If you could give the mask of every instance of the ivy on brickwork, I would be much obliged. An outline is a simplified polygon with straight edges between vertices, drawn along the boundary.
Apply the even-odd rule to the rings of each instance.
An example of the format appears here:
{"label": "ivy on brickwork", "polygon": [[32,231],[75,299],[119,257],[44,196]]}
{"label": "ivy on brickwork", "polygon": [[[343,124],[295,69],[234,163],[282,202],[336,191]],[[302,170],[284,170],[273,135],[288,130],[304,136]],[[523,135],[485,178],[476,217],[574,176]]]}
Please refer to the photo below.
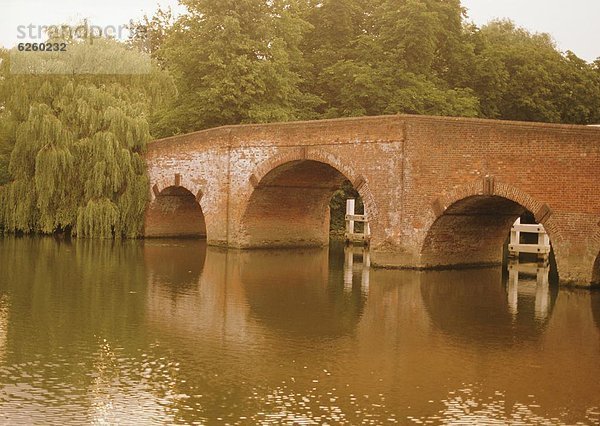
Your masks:
{"label": "ivy on brickwork", "polygon": [[[10,56],[4,51],[0,72],[0,97],[3,101],[0,119],[1,156],[0,186],[0,225],[7,232],[40,233],[67,232],[84,237],[137,237],[140,232],[147,200],[148,180],[142,155],[151,136],[148,122],[156,106],[176,92],[168,73],[153,68],[147,73],[122,75],[118,74],[45,74],[39,75],[17,74],[10,72]],[[121,53],[119,61],[139,61],[138,53],[110,40],[94,40],[96,50]],[[82,57],[90,52],[87,42],[69,44],[70,54],[74,57]]]}

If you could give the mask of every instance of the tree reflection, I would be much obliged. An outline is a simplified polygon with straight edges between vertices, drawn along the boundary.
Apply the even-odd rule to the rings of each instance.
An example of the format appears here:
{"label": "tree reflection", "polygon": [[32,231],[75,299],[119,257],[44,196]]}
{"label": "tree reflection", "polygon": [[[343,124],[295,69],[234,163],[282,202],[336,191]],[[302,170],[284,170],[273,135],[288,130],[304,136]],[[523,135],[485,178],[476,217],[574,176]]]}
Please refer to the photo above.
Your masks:
{"label": "tree reflection", "polygon": [[103,336],[119,339],[131,337],[127,324],[139,322],[144,310],[143,299],[134,295],[143,295],[146,283],[141,244],[136,241],[92,241],[81,239],[69,241],[46,238],[5,238],[0,247],[0,262],[3,266],[0,292],[10,294],[10,325],[17,328],[25,324],[30,330],[30,334],[17,333],[11,334],[9,340],[12,356],[17,358],[26,353],[50,353],[56,351],[68,351],[74,339],[79,338],[88,340]]}

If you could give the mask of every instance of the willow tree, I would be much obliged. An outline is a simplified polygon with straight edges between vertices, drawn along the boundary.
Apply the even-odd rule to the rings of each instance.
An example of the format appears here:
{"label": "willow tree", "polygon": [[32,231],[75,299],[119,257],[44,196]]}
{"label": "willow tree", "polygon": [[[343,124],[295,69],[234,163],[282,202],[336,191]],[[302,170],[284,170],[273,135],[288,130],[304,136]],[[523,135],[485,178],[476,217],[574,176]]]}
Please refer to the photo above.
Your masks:
{"label": "willow tree", "polygon": [[1,65],[0,94],[1,104],[0,128],[1,146],[12,146],[8,166],[8,183],[0,188],[0,222],[6,232],[68,232],[83,237],[134,237],[140,234],[147,199],[148,181],[142,155],[151,136],[148,123],[156,108],[175,95],[174,85],[168,74],[158,70],[138,52],[126,48],[116,41],[95,39],[91,42],[70,42],[67,53],[42,54],[36,51],[24,56],[14,51]]}

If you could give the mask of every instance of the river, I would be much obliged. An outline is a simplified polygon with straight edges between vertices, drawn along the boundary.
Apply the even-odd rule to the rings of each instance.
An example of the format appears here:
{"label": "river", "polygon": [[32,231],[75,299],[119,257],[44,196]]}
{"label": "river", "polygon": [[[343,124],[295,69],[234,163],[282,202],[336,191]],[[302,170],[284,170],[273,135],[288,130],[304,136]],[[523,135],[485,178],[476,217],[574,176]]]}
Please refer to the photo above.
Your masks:
{"label": "river", "polygon": [[508,273],[501,268],[426,272],[368,269],[360,251],[346,256],[341,245],[332,244],[328,249],[241,252],[208,247],[203,241],[183,240],[109,241],[65,241],[52,238],[5,238],[0,240],[0,424],[457,424],[596,424],[600,423],[600,292],[558,288],[547,269],[522,265],[529,273]]}

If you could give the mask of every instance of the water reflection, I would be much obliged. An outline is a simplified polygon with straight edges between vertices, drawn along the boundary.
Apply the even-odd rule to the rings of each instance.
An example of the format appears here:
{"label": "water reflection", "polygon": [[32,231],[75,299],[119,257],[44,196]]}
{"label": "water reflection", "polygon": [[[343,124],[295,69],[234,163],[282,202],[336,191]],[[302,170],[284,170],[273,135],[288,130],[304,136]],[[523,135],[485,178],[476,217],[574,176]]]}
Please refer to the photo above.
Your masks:
{"label": "water reflection", "polygon": [[[523,263],[518,260],[511,260],[508,265],[508,270],[509,274],[508,278],[507,289],[509,308],[512,315],[516,317],[519,311],[519,306],[523,311],[523,305],[533,303],[534,307],[534,314],[535,318],[541,321],[545,320],[549,314],[551,306],[551,295],[549,277],[550,266],[546,263]],[[554,299],[557,292],[554,292]]]}
{"label": "water reflection", "polygon": [[593,315],[595,322],[596,326],[600,331],[600,291],[596,290],[591,293],[591,306]]}
{"label": "water reflection", "polygon": [[159,239],[155,240],[146,240],[143,245],[144,260],[148,273],[148,282],[155,283],[165,286],[174,297],[185,294],[198,283],[205,264],[207,246],[204,241],[191,239],[179,240]]}
{"label": "water reflection", "polygon": [[364,294],[368,294],[369,288],[370,268],[371,264],[370,259],[370,251],[368,247],[356,247],[352,245],[344,246],[344,287],[346,291],[351,291],[354,286],[354,276],[357,270],[360,272],[360,287]]}
{"label": "water reflection", "polygon": [[310,423],[373,424],[418,422],[476,424],[534,423],[539,424],[597,423],[600,419],[600,298],[598,293],[559,291],[547,279],[546,271],[515,266],[505,277],[500,269],[433,272],[370,270],[367,252],[334,246],[327,250],[237,252],[210,248],[197,241],[95,242],[42,239],[0,239],[0,423],[87,424],[255,424]]}
{"label": "water reflection", "polygon": [[8,336],[8,311],[9,313],[8,298],[4,295],[0,295],[0,363],[4,359],[5,355],[6,348]]}
{"label": "water reflection", "polygon": [[[427,272],[421,276],[421,292],[424,304],[432,321],[440,330],[473,344],[484,345],[509,345],[530,341],[541,336],[551,314],[557,296],[557,286],[549,286],[547,266],[538,267],[516,262],[510,265],[508,281],[505,287],[502,268],[491,268],[472,270],[458,270]],[[535,274],[535,278],[531,278],[529,274]]]}
{"label": "water reflection", "polygon": [[332,337],[345,335],[352,332],[360,320],[366,297],[361,291],[361,280],[349,278],[348,273],[336,268],[330,269],[330,253],[328,249],[311,249],[298,251],[274,251],[268,250],[238,253],[235,259],[239,266],[239,278],[243,286],[246,299],[254,317],[273,330],[306,337]]}
{"label": "water reflection", "polygon": [[[143,401],[141,389],[133,380],[130,387],[116,385],[127,381],[126,376],[136,370],[132,369],[126,374],[120,374],[121,365],[106,364],[106,355],[100,348],[108,342],[120,351],[120,362],[131,357],[136,358],[136,346],[145,345],[144,333],[140,332],[139,324],[143,322],[144,308],[143,290],[146,284],[141,246],[138,242],[86,241],[67,241],[50,238],[4,238],[0,245],[0,263],[1,267],[0,299],[6,300],[7,312],[6,339],[0,372],[0,401],[5,423],[63,423],[66,417],[73,422],[86,423],[102,415],[95,407],[108,405],[112,410],[117,409],[122,419],[133,418],[134,410],[126,408],[134,401]],[[110,383],[110,387],[98,386],[98,382],[112,367],[113,375],[102,383]],[[101,387],[108,393],[102,403],[98,391]]]}
{"label": "water reflection", "polygon": [[[233,261],[234,253],[215,248],[207,248],[205,243],[188,240],[177,243],[163,243],[163,245],[145,245],[146,258],[159,262],[158,264],[146,264],[148,276],[146,320],[149,328],[159,333],[161,339],[181,350],[192,353],[199,347],[208,348],[219,351],[219,345],[234,345],[241,347],[251,343],[249,312],[239,280],[233,279],[235,266]],[[167,271],[177,271],[172,277]]]}
{"label": "water reflection", "polygon": [[[51,238],[34,239],[20,238],[2,240],[0,254],[3,282],[0,292],[10,299],[10,325],[19,328],[22,323],[32,334],[17,333],[9,340],[22,350],[10,352],[13,359],[24,358],[26,354],[41,351],[57,351],[61,348],[69,348],[73,338],[77,336],[92,338],[108,331],[117,333],[120,338],[131,338],[129,324],[140,322],[143,314],[143,301],[133,296],[145,286],[146,282],[141,248],[138,242],[78,241],[58,241]],[[71,330],[65,334],[65,325],[78,325],[66,328]]]}

